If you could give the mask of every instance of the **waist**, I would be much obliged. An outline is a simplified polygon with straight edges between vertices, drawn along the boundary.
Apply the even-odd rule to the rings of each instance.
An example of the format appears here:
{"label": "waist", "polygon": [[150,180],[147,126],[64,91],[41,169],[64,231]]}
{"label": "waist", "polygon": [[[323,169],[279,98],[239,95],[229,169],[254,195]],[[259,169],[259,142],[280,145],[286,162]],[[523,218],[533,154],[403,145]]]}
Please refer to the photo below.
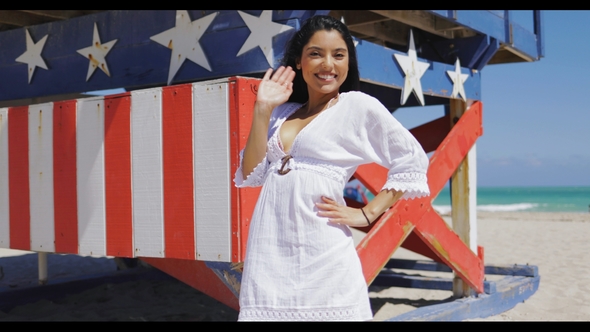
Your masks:
{"label": "waist", "polygon": [[270,163],[268,171],[276,173],[283,176],[289,176],[291,172],[304,171],[308,171],[320,175],[338,182],[344,185],[348,179],[348,175],[346,169],[328,162],[312,158],[304,157],[299,157],[287,155],[286,157],[277,160]]}

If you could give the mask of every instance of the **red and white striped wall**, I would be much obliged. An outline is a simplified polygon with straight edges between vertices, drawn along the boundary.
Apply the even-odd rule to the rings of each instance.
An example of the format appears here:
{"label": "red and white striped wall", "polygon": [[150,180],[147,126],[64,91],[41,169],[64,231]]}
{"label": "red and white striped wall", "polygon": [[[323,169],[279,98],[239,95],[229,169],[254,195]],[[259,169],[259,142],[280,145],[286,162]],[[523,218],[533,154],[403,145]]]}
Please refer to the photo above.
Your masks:
{"label": "red and white striped wall", "polygon": [[36,251],[102,256],[176,258],[215,261],[239,261],[243,259],[247,227],[253,206],[252,199],[244,199],[249,192],[234,188],[232,179],[237,166],[239,149],[245,144],[251,114],[257,81],[240,77],[220,80],[141,90],[123,94],[18,107],[0,108],[0,247]]}

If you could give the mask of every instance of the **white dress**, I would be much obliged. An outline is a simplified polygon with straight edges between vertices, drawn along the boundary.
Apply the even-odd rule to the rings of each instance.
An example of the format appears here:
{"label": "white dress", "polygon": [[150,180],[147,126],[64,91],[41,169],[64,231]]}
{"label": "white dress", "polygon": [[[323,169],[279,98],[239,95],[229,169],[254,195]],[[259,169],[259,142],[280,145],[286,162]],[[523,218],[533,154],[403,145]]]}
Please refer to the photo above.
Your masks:
{"label": "white dress", "polygon": [[281,147],[279,130],[282,123],[302,105],[293,103],[283,104],[274,110],[270,120],[266,156],[247,178],[243,179],[241,165],[234,180],[238,187],[263,185],[251,222],[241,286],[239,320],[371,320],[372,316],[366,283],[350,230],[347,226],[328,222],[327,218],[317,216],[316,202],[321,202],[322,194],[344,205],[343,188],[360,164],[375,162],[390,169],[384,189],[403,190],[405,199],[429,195],[426,179],[428,160],[422,148],[412,135],[397,121],[377,99],[360,92],[341,93],[338,103],[321,113],[296,135],[289,154],[293,157],[285,164],[285,169],[291,169],[287,175],[278,174],[285,153]]}

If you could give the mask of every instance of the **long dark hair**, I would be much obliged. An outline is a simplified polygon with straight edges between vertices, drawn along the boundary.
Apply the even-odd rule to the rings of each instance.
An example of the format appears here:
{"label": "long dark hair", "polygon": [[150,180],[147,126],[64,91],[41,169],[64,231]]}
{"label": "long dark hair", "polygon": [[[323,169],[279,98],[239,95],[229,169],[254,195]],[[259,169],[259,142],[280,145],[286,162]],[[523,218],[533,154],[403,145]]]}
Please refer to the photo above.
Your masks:
{"label": "long dark hair", "polygon": [[301,58],[304,46],[308,43],[312,36],[318,31],[324,30],[328,31],[335,30],[340,33],[348,48],[349,62],[348,74],[346,79],[340,87],[339,92],[346,92],[355,90],[359,90],[359,72],[355,46],[351,35],[345,24],[330,16],[325,16],[320,15],[309,18],[301,28],[291,39],[288,43],[282,65],[292,67],[296,73],[293,83],[293,92],[288,100],[291,102],[304,103],[309,99],[307,85],[302,76],[301,70],[296,68],[296,61]]}

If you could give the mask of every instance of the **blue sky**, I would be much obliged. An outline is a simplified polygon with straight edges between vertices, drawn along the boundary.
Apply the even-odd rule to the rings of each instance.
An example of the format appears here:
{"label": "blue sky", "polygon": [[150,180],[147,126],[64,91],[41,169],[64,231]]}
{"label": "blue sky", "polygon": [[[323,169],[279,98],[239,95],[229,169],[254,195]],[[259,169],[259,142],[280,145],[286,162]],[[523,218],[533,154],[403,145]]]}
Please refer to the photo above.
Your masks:
{"label": "blue sky", "polygon": [[[478,186],[590,186],[590,40],[590,11],[544,11],[545,57],[538,62],[488,65],[482,69],[482,91],[484,135],[477,141]],[[420,108],[416,107],[397,110],[395,115],[406,127],[410,128],[443,115],[442,105]],[[532,31],[532,12],[515,14],[515,21]]]}

